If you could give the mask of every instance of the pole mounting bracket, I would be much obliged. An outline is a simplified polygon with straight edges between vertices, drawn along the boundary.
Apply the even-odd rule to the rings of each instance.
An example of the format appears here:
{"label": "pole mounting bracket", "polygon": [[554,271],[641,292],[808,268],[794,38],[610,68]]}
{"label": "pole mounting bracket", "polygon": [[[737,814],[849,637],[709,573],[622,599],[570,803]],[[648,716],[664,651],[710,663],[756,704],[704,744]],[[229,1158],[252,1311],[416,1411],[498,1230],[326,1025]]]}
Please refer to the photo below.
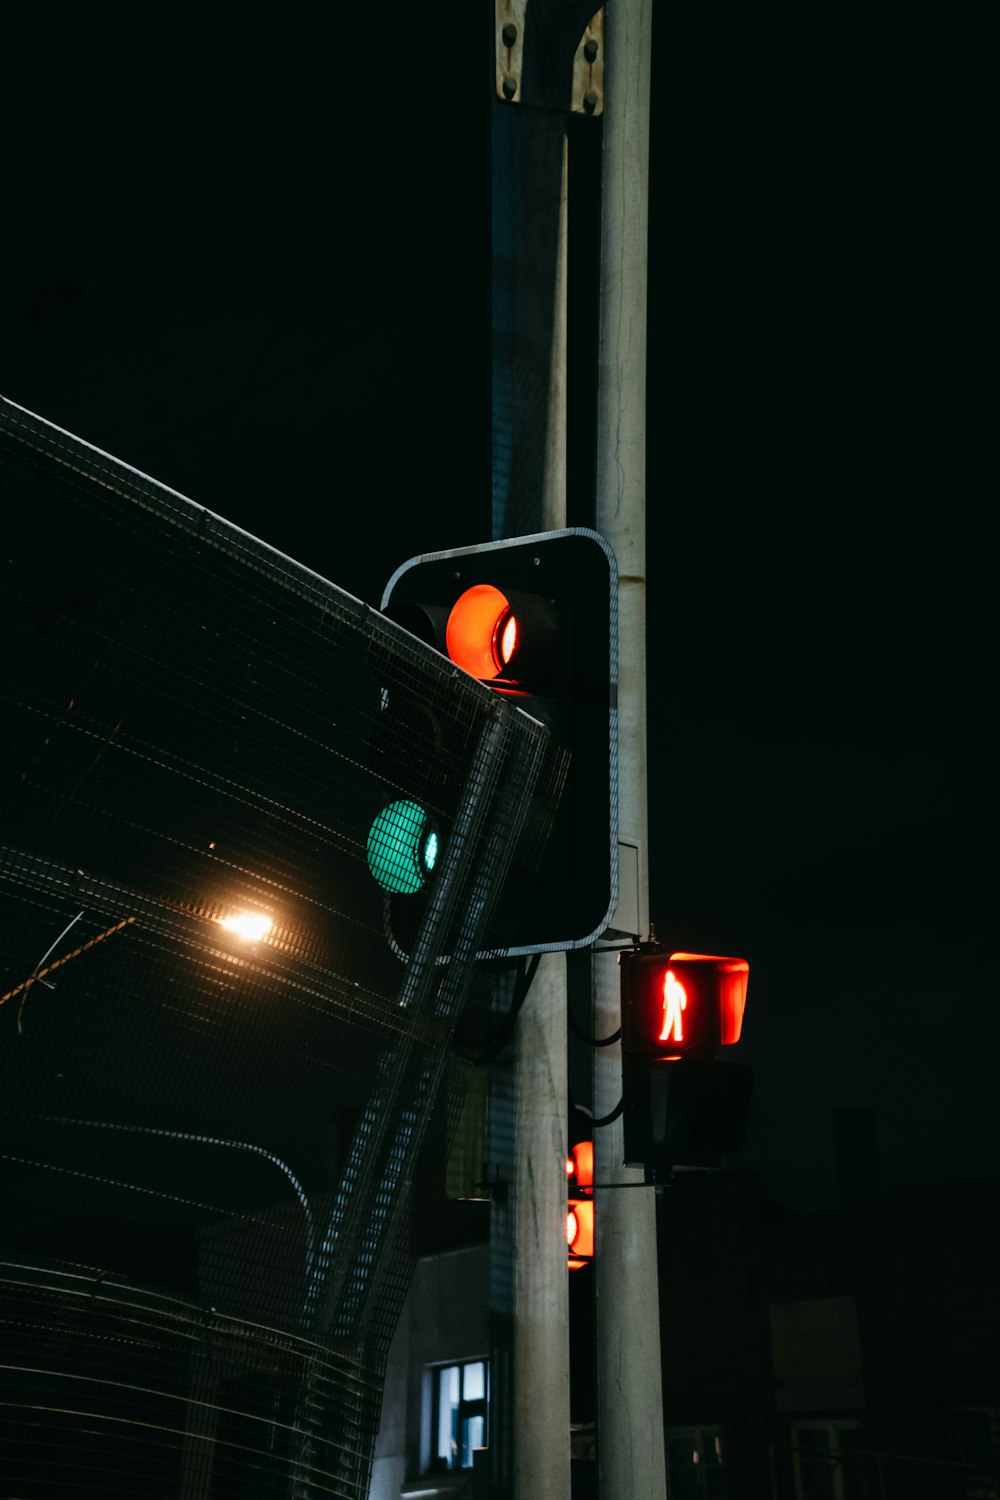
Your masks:
{"label": "pole mounting bracket", "polygon": [[582,0],[568,6],[558,0],[495,0],[495,58],[496,92],[500,101],[555,111],[597,116],[604,111],[604,6],[592,11],[593,0]]}

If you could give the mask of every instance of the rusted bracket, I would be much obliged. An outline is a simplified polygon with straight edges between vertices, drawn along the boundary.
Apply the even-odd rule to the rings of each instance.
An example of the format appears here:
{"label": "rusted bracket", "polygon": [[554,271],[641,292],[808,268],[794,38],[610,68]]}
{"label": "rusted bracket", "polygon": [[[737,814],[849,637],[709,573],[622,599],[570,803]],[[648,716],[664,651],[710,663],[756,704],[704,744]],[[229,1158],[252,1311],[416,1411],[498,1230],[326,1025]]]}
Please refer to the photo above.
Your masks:
{"label": "rusted bracket", "polygon": [[[496,93],[501,100],[546,109],[595,116],[602,114],[604,102],[604,6],[586,18],[587,2],[574,9],[554,0],[495,0],[495,51]],[[576,27],[583,23],[582,35],[576,35]]]}

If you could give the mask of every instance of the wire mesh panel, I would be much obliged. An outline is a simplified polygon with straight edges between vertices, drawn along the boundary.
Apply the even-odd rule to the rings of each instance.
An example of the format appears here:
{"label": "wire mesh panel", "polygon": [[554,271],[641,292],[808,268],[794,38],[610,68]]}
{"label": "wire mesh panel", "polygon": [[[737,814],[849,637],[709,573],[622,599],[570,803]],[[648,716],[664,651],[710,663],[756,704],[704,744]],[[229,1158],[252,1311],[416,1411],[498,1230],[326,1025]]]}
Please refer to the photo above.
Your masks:
{"label": "wire mesh panel", "polygon": [[483,985],[476,957],[504,947],[525,873],[538,861],[565,768],[540,727],[364,605],[201,508],[7,402],[0,403],[4,735],[0,740],[0,1488],[24,1498],[78,1494],[206,1499],[365,1494],[387,1349],[408,1273],[398,1233],[412,1169],[460,1015]]}

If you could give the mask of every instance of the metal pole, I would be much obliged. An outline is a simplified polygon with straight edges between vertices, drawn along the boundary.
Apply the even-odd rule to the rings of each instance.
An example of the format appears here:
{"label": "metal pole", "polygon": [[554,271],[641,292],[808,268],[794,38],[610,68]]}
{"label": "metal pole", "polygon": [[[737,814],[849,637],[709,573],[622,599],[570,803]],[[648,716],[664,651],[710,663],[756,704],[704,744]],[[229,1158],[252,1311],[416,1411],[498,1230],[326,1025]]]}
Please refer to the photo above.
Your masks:
{"label": "metal pole", "polygon": [[[645,427],[646,279],[651,0],[619,0],[608,9],[603,159],[596,526],[614,548],[619,565],[619,816],[621,837],[639,845],[639,936],[648,936],[645,639]],[[595,1235],[598,1489],[601,1500],[662,1500],[666,1493],[654,1190],[619,1191],[612,1188],[596,1192]],[[619,972],[615,954],[593,956],[594,1033],[606,1036],[620,1025]],[[624,1168],[621,1119],[595,1131],[595,1175],[598,1183],[641,1183],[642,1172]],[[621,1048],[607,1047],[595,1055],[594,1106],[597,1117],[612,1112],[621,1094]]]}
{"label": "metal pole", "polygon": [[544,954],[518,1019],[516,1064],[515,1169],[514,1422],[514,1495],[517,1500],[570,1500],[569,1328],[565,1177],[567,1069],[565,953]]}

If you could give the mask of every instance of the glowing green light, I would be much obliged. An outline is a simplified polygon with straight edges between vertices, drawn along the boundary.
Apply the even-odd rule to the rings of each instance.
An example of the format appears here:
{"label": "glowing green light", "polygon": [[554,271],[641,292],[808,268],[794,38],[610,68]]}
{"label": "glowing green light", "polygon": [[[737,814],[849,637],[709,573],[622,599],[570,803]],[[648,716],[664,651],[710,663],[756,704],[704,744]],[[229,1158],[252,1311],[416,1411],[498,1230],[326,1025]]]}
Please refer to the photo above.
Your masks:
{"label": "glowing green light", "polygon": [[389,804],[377,816],[368,835],[367,848],[367,862],[373,877],[382,888],[391,892],[405,894],[416,892],[424,885],[435,865],[439,850],[438,836],[431,826],[425,809],[413,801],[399,800]]}

